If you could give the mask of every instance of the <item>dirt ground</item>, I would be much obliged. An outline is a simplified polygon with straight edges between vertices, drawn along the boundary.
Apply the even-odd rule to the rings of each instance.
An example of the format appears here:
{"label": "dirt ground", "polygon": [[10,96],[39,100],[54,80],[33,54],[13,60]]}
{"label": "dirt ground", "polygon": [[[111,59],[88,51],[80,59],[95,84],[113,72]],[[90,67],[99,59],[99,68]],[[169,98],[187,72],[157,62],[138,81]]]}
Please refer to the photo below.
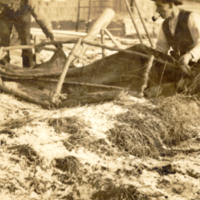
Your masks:
{"label": "dirt ground", "polygon": [[[0,145],[0,175],[0,199],[8,200],[11,199],[42,199],[46,200],[55,199],[70,199],[83,200],[92,199],[96,200],[111,199],[127,199],[142,200],[146,199],[157,200],[165,199],[176,200],[196,200],[200,199],[200,145],[199,122],[187,124],[190,137],[176,145],[170,147],[172,153],[164,155],[160,153],[156,157],[152,156],[130,153],[129,151],[121,149],[110,138],[108,132],[121,123],[117,120],[117,116],[123,117],[130,111],[136,118],[141,120],[144,117],[146,123],[154,117],[153,113],[159,106],[145,99],[138,99],[124,94],[122,97],[114,101],[101,104],[55,110],[45,110],[36,105],[21,101],[7,94],[1,93],[0,96]],[[199,109],[199,101],[195,100],[188,100],[188,107],[186,108],[184,103],[179,103],[188,110],[189,114],[182,111],[182,115],[187,115],[192,114]],[[172,97],[167,101],[161,100],[162,104],[179,100],[183,97]],[[170,111],[176,113],[175,107]],[[129,124],[134,123],[130,119]],[[169,149],[168,145],[163,147]]]}

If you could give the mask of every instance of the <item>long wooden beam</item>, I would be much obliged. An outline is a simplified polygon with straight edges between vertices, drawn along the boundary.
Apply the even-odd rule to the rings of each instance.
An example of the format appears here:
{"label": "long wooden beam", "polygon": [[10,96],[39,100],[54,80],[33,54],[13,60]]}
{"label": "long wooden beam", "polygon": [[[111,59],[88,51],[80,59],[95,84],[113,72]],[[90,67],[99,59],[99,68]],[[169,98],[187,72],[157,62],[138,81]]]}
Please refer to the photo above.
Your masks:
{"label": "long wooden beam", "polygon": [[124,0],[126,4],[128,11],[130,15],[131,19],[136,31],[139,38],[141,44],[143,44],[142,38],[140,34],[136,23],[134,19],[134,17],[131,10],[129,3],[127,0]]}
{"label": "long wooden beam", "polygon": [[1,47],[2,52],[3,51],[7,51],[19,49],[32,49],[38,47],[49,45],[62,44],[69,44],[76,43],[78,41],[78,37],[77,39],[70,39],[63,41],[56,41],[42,42],[38,44],[32,45],[21,45],[15,46]]}
{"label": "long wooden beam", "polygon": [[153,47],[153,43],[150,36],[144,21],[138,6],[136,0],[134,0],[134,3],[136,8],[141,21],[143,25],[145,31],[149,40],[151,47]]}
{"label": "long wooden beam", "polygon": [[[79,82],[65,81],[65,79],[63,83],[65,84],[72,85],[78,85],[90,87],[103,88],[107,89],[122,90],[126,90],[127,88],[117,86],[107,85],[91,83],[81,82]],[[41,78],[36,79],[40,81],[50,82],[57,83],[58,81],[57,79],[49,78],[51,79]]]}
{"label": "long wooden beam", "polygon": [[[108,49],[108,50],[120,52],[134,55],[139,56],[143,57],[141,58],[147,58],[148,60],[151,56],[152,55],[147,55],[139,52],[127,50],[125,49],[121,49],[104,45],[97,43],[85,41],[83,41],[81,42],[89,45],[98,47]],[[168,61],[164,61],[160,59],[154,58],[154,60],[162,64],[173,67],[176,67],[175,64],[167,62]]]}
{"label": "long wooden beam", "polygon": [[[7,47],[3,47],[5,51],[6,50],[21,49],[25,49],[38,47],[47,45],[60,44],[70,44],[75,43],[79,40],[77,39],[68,39],[70,40],[62,41],[57,41],[43,42],[36,45],[25,45],[15,46]],[[102,48],[107,49],[113,51],[121,52],[134,55],[143,57],[144,58],[150,58],[151,55],[147,55],[139,52],[127,50],[125,49],[121,49],[114,47],[112,47],[98,43],[86,41],[82,41],[83,45],[85,42],[85,44]],[[170,63],[157,58],[154,58],[154,60],[162,64],[164,64],[171,67],[177,67],[172,63]]]}

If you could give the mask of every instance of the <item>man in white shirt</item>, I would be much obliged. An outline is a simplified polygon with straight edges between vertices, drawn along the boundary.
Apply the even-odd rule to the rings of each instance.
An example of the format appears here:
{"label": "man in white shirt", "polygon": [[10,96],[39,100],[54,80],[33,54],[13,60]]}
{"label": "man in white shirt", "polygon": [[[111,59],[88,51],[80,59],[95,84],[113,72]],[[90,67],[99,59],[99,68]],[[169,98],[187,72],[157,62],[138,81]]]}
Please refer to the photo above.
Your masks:
{"label": "man in white shirt", "polygon": [[162,25],[158,38],[156,46],[156,50],[166,54],[169,52],[170,48],[174,49],[171,54],[180,64],[181,69],[186,73],[190,74],[191,69],[190,68],[190,64],[192,61],[195,62],[200,63],[200,17],[198,14],[180,9],[178,5],[182,5],[182,0],[151,0],[155,2],[157,8],[156,10],[160,15],[161,17],[165,19]]}

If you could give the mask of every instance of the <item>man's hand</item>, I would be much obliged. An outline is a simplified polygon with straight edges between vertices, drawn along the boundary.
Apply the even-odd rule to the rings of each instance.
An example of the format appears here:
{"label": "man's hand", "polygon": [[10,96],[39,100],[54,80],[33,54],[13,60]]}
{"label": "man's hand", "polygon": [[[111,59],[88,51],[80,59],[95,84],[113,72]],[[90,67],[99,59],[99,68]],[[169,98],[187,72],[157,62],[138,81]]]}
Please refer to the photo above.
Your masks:
{"label": "man's hand", "polygon": [[187,53],[185,54],[179,59],[178,63],[180,64],[180,68],[187,74],[190,74],[190,68],[189,63],[192,59],[193,57],[191,53]]}
{"label": "man's hand", "polygon": [[49,32],[51,33],[48,33],[47,38],[49,38],[52,42],[54,40],[54,36],[53,33]]}
{"label": "man's hand", "polygon": [[[53,33],[49,33],[47,37],[50,38],[51,41],[54,41],[54,37]],[[61,49],[62,48],[62,44],[54,44],[54,45],[57,49]]]}

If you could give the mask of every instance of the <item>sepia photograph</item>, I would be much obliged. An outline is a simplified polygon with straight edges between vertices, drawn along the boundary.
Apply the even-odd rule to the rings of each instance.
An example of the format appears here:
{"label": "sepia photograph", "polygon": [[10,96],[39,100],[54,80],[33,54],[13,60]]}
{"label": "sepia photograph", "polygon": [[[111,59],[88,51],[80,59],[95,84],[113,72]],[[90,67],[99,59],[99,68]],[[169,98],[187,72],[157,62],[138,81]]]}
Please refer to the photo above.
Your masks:
{"label": "sepia photograph", "polygon": [[0,200],[188,200],[200,200],[200,0],[0,0]]}

